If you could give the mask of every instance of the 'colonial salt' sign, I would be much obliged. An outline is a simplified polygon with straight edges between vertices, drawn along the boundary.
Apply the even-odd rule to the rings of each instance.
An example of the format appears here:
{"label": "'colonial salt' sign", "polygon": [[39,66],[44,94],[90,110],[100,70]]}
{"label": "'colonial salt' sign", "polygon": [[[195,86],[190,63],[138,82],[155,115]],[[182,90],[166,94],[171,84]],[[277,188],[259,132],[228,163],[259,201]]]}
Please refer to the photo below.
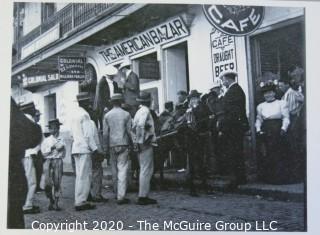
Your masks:
{"label": "'colonial salt' sign", "polygon": [[23,82],[22,84],[24,88],[33,87],[37,86],[50,84],[55,82],[59,81],[59,77],[58,74],[48,74],[44,75],[40,75],[25,77],[23,78]]}
{"label": "'colonial salt' sign", "polygon": [[84,57],[59,57],[58,59],[59,73],[60,80],[65,81],[78,81],[85,80],[85,68],[86,58]]}
{"label": "'colonial salt' sign", "polygon": [[216,30],[210,34],[211,49],[212,61],[213,75],[214,73],[214,80],[218,79],[221,75],[227,72],[237,72],[236,54],[235,41],[235,37],[230,35],[224,34],[217,30]]}
{"label": "'colonial salt' sign", "polygon": [[203,10],[207,19],[214,27],[227,34],[231,35],[240,36],[247,35],[255,31],[260,25],[263,19],[264,15],[264,8],[259,6],[250,6],[218,5],[203,5]]}
{"label": "'colonial salt' sign", "polygon": [[150,29],[143,32],[135,36],[129,38],[125,40],[121,41],[116,44],[109,46],[98,52],[103,58],[106,64],[122,59],[124,57],[128,56],[154,48],[155,46],[170,42],[184,37],[189,35],[189,33],[186,26],[180,17],[176,17],[176,18]]}

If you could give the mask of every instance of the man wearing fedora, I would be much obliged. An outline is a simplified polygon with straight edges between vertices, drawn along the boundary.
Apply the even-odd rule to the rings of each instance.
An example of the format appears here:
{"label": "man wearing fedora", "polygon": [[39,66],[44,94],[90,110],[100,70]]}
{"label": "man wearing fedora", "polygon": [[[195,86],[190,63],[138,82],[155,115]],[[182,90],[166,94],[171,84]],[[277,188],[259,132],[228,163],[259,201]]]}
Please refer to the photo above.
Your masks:
{"label": "man wearing fedora", "polygon": [[223,97],[222,102],[222,107],[223,116],[219,123],[219,136],[223,138],[223,154],[224,156],[230,164],[229,172],[233,179],[231,186],[232,188],[236,188],[239,184],[243,184],[246,182],[245,169],[245,165],[243,153],[243,139],[245,132],[249,130],[249,126],[246,114],[246,108],[245,104],[246,100],[245,94],[243,90],[236,81],[237,74],[233,72],[224,73],[220,78],[226,88],[226,91]]}
{"label": "man wearing fedora", "polygon": [[94,100],[93,109],[96,113],[98,115],[98,119],[100,124],[100,130],[102,130],[102,126],[104,113],[108,110],[110,110],[112,106],[111,107],[110,99],[114,93],[118,93],[119,89],[117,84],[114,80],[114,79],[118,72],[117,68],[116,68],[112,65],[107,65],[104,70],[103,73],[103,77],[98,81],[95,98]]}
{"label": "man wearing fedora", "polygon": [[90,105],[90,97],[88,92],[82,92],[77,95],[77,99],[79,106],[73,113],[73,118],[71,124],[71,132],[73,140],[71,152],[75,160],[76,175],[75,190],[75,208],[77,211],[81,210],[85,210],[94,209],[95,206],[87,202],[87,199],[91,188],[92,176],[92,156],[95,156],[98,152],[98,145],[95,140],[94,134],[94,130],[92,129],[91,120],[89,115]]}
{"label": "man wearing fedora", "polygon": [[155,132],[154,121],[150,112],[149,108],[151,104],[151,93],[141,91],[139,96],[136,100],[140,103],[139,108],[136,113],[134,117],[132,130],[133,138],[134,148],[138,155],[138,159],[140,168],[139,181],[139,197],[137,203],[140,205],[156,204],[157,201],[148,197],[150,190],[150,181],[152,177],[154,168],[154,161],[153,146],[156,146],[156,136]]}
{"label": "man wearing fedora", "polygon": [[57,210],[57,211],[61,210],[58,204],[59,199],[61,192],[61,182],[63,171],[63,160],[62,160],[65,156],[66,152],[65,143],[63,138],[60,134],[60,125],[62,125],[58,119],[53,119],[48,122],[48,125],[50,134],[51,135],[44,139],[41,145],[41,151],[43,155],[45,160],[43,166],[44,187],[46,195],[50,201],[48,208],[48,210]]}
{"label": "man wearing fedora", "polygon": [[[39,153],[40,149],[40,144],[35,147],[36,148],[27,149],[25,152],[24,162],[25,175],[27,180],[28,186],[28,191],[23,209],[23,213],[26,214],[32,214],[41,212],[39,206],[35,206],[34,203],[34,197],[36,190],[37,182],[36,175],[36,171],[34,163],[34,158],[36,158]],[[27,117],[33,122],[36,123],[36,111],[35,106],[33,102],[32,102],[20,106],[20,110],[24,112]]]}
{"label": "man wearing fedora", "polygon": [[128,60],[126,60],[120,65],[119,70],[121,72],[122,76],[123,87],[124,103],[130,106],[130,110],[129,111],[132,117],[134,117],[135,113],[137,110],[139,104],[136,100],[139,95],[140,89],[140,85],[138,75],[135,73],[130,69],[132,63]]}
{"label": "man wearing fedora", "polygon": [[104,149],[110,154],[112,171],[113,188],[117,199],[117,203],[120,205],[129,203],[129,199],[125,198],[127,187],[127,179],[129,167],[129,149],[132,142],[131,132],[132,122],[130,114],[126,111],[121,108],[121,104],[123,101],[123,94],[118,93],[111,96],[111,101],[113,108],[109,112],[105,114],[104,118],[103,127],[103,137]]}

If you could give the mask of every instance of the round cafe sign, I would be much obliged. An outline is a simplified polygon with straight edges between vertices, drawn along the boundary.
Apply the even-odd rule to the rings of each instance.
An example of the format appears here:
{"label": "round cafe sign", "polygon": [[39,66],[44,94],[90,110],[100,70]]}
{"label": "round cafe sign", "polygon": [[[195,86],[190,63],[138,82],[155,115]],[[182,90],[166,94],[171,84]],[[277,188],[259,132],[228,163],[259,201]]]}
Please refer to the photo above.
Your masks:
{"label": "round cafe sign", "polygon": [[247,35],[255,31],[260,25],[263,19],[264,13],[264,8],[257,6],[250,6],[218,5],[203,5],[203,10],[207,19],[214,27],[223,32],[230,35],[240,36]]}

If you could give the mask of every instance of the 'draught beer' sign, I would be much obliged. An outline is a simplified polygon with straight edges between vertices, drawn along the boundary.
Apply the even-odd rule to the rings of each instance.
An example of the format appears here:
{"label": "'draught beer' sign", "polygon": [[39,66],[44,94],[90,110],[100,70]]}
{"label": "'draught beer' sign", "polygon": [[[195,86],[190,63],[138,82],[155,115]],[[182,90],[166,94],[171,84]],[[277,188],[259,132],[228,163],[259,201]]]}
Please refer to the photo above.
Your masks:
{"label": "'draught beer' sign", "polygon": [[235,37],[231,35],[224,34],[217,30],[214,30],[210,35],[211,50],[212,64],[214,81],[219,78],[223,74],[227,72],[237,72],[236,53],[235,41]]}
{"label": "'draught beer' sign", "polygon": [[85,68],[86,58],[84,57],[59,57],[58,59],[59,75],[59,79],[63,81],[78,81],[85,80]]}
{"label": "'draught beer' sign", "polygon": [[231,35],[240,36],[247,35],[255,31],[260,25],[263,19],[264,13],[264,8],[259,6],[250,6],[218,5],[203,5],[203,10],[208,21],[216,28],[222,32]]}

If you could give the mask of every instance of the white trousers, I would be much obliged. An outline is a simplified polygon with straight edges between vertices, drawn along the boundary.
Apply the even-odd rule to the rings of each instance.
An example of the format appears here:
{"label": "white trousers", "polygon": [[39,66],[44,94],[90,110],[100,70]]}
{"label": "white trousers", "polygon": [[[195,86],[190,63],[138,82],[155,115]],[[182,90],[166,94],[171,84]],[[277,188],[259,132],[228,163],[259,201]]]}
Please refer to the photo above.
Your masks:
{"label": "white trousers", "polygon": [[28,188],[28,190],[26,198],[25,205],[23,206],[23,210],[32,209],[33,205],[34,197],[35,194],[37,181],[36,180],[36,174],[34,165],[32,157],[25,157],[23,160],[24,167],[25,171],[25,175],[27,180]]}
{"label": "white trousers", "polygon": [[127,180],[128,175],[129,163],[128,159],[129,155],[129,150],[127,146],[120,146],[118,147],[112,147],[110,150],[111,163],[112,173],[113,185],[114,191],[117,195],[117,199],[120,200],[124,199],[126,194],[127,188],[128,178]]}
{"label": "white trousers", "polygon": [[92,163],[91,154],[74,154],[76,172],[75,189],[75,206],[79,206],[83,205],[87,203],[87,199],[90,191],[92,178]]}
{"label": "white trousers", "polygon": [[139,183],[139,197],[147,197],[150,191],[150,181],[152,177],[154,169],[154,164],[153,147],[149,145],[140,145],[140,150],[138,154],[138,159],[140,168]]}

